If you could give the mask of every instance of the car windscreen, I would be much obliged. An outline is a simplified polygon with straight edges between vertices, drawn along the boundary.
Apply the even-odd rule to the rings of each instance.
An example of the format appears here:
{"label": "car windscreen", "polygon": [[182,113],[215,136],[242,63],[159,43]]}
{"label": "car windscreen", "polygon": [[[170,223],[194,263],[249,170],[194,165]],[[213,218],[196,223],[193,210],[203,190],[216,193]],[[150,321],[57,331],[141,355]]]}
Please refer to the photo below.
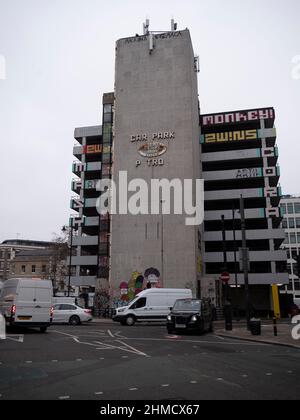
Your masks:
{"label": "car windscreen", "polygon": [[174,305],[173,309],[174,311],[183,312],[200,312],[201,310],[201,301],[199,300],[177,300]]}

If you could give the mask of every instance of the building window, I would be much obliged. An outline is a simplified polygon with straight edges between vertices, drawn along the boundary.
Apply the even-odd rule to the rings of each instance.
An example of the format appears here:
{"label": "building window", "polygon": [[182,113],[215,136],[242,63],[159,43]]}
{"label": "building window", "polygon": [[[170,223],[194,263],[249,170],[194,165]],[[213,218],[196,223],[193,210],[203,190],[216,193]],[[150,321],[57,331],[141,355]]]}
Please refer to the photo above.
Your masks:
{"label": "building window", "polygon": [[299,291],[300,289],[300,282],[298,281],[294,281],[294,290]]}
{"label": "building window", "polygon": [[26,271],[26,266],[24,265],[22,265],[21,269],[22,273],[25,273]]}
{"label": "building window", "polygon": [[286,210],[286,206],[287,205],[283,204],[280,206],[281,210],[281,214],[284,215],[288,212]]}
{"label": "building window", "polygon": [[35,273],[36,271],[36,265],[32,265],[32,273]]}
{"label": "building window", "polygon": [[297,241],[299,245],[300,243],[300,233],[297,233]]}
{"label": "building window", "polygon": [[295,233],[291,233],[290,236],[290,244],[296,244],[296,234]]}
{"label": "building window", "polygon": [[300,218],[296,218],[296,228],[300,228]]}
{"label": "building window", "polygon": [[295,203],[295,213],[300,214],[300,203]]}
{"label": "building window", "polygon": [[3,270],[4,268],[4,262],[0,262],[0,270]]}
{"label": "building window", "polygon": [[110,104],[105,104],[104,107],[104,113],[111,113],[112,111],[112,105]]}
{"label": "building window", "polygon": [[42,265],[42,273],[46,273],[46,265]]}
{"label": "building window", "polygon": [[288,204],[287,206],[288,214],[294,214],[294,205],[292,204]]}
{"label": "building window", "polygon": [[282,227],[283,229],[287,229],[287,219],[284,219],[282,222]]}
{"label": "building window", "polygon": [[290,229],[294,229],[295,227],[295,220],[293,218],[289,218],[288,221],[289,227]]}

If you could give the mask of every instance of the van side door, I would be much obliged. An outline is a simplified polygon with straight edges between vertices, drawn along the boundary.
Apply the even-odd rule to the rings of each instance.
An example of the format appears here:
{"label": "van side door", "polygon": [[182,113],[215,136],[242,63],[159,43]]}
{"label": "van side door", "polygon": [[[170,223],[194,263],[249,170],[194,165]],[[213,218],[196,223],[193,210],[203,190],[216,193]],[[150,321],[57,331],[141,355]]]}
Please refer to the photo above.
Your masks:
{"label": "van side door", "polygon": [[134,304],[130,306],[129,310],[136,316],[137,320],[143,320],[148,318],[148,311],[149,313],[147,306],[147,298],[145,297],[141,297],[143,298],[138,299]]}
{"label": "van side door", "polygon": [[52,304],[52,291],[46,284],[38,283],[35,288],[35,299],[34,303],[33,322],[40,322],[45,323],[50,322],[50,312]]}

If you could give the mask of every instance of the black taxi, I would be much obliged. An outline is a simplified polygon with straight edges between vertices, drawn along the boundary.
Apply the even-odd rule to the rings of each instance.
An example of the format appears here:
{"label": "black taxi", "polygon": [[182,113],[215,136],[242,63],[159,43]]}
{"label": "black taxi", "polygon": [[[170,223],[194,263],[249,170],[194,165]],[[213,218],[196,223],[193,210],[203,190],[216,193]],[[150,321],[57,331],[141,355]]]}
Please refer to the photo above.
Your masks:
{"label": "black taxi", "polygon": [[194,331],[200,333],[213,331],[213,314],[212,307],[208,299],[180,299],[175,302],[170,314],[167,317],[167,323],[166,323],[168,334],[172,334],[176,332],[190,331]]}

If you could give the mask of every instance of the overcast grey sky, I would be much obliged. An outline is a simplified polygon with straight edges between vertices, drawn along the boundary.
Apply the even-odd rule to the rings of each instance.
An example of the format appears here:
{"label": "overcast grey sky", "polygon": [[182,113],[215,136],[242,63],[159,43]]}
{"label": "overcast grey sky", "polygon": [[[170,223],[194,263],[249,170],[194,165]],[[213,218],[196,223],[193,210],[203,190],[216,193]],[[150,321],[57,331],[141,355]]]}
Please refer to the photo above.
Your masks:
{"label": "overcast grey sky", "polygon": [[[137,0],[0,0],[0,138],[1,143],[0,166],[0,241],[17,236],[26,239],[49,240],[68,220],[71,193],[73,133],[75,127],[101,124],[101,93],[112,91],[114,86],[114,49],[116,39],[142,32],[142,22],[149,16],[152,30],[169,30],[171,17],[175,18],[181,28],[190,28],[195,52],[200,55],[199,93],[203,113],[270,106],[276,107],[281,171],[281,183],[285,193],[300,194],[300,146],[299,124],[300,118],[300,68],[295,66],[300,55],[300,0],[253,0],[248,2],[237,0]],[[6,61],[6,79],[1,78],[1,62]]]}

